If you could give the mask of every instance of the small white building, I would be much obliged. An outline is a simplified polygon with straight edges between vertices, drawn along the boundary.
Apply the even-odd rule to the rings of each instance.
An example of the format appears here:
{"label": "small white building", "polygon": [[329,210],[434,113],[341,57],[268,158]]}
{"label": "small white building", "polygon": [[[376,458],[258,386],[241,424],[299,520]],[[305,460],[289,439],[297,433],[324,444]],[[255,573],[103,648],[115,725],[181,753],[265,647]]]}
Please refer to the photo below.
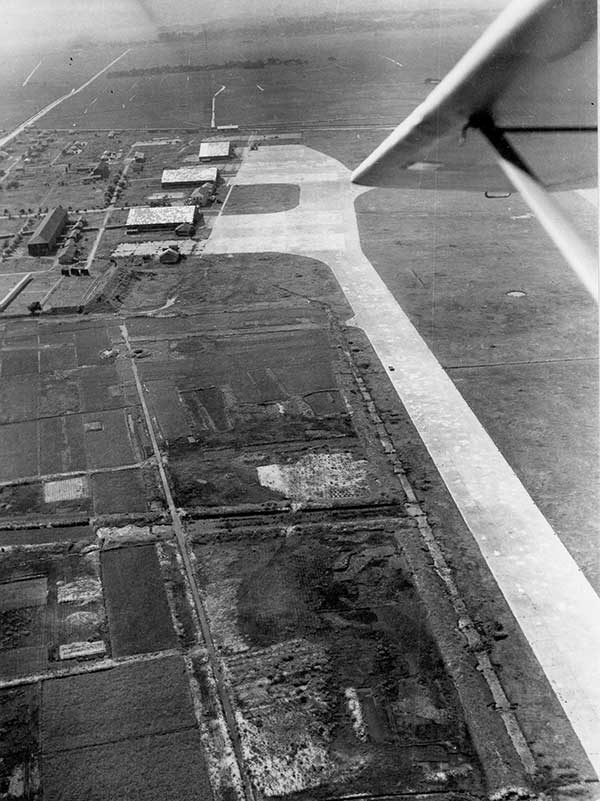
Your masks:
{"label": "small white building", "polygon": [[228,141],[214,141],[202,141],[199,152],[199,161],[204,162],[230,158],[231,154],[231,143]]}
{"label": "small white building", "polygon": [[206,182],[211,182],[216,183],[218,179],[218,169],[215,167],[208,167],[195,166],[173,169],[165,169],[162,174],[161,183],[163,187],[192,186],[196,186]]}

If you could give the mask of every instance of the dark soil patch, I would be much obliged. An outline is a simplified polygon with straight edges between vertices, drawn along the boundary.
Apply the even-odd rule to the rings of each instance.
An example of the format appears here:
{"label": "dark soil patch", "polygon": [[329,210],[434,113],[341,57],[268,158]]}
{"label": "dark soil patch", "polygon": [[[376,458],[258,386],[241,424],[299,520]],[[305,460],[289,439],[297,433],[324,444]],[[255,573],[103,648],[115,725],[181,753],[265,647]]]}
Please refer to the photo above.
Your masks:
{"label": "dark soil patch", "polygon": [[91,528],[86,525],[75,525],[66,527],[48,527],[32,529],[7,529],[0,532],[0,546],[40,544],[59,542],[73,542],[83,540],[94,541],[94,534]]}
{"label": "dark soil patch", "polygon": [[24,791],[21,797],[25,799],[37,799],[37,770],[40,692],[40,684],[34,684],[21,687],[10,688],[0,691],[0,795],[6,798],[11,776],[16,768],[22,768],[24,779]]}
{"label": "dark soil patch", "polygon": [[154,545],[103,550],[101,557],[103,584],[113,652],[117,657],[172,648],[178,644],[173,627],[157,556]]}
{"label": "dark soil patch", "polygon": [[177,656],[120,666],[110,670],[56,679],[47,680],[44,686],[42,718],[42,745],[45,754],[76,749],[131,737],[138,737],[195,726],[195,719],[183,660]]}
{"label": "dark soil patch", "polygon": [[212,801],[212,794],[205,763],[200,735],[197,728],[104,744],[43,758],[43,771],[45,798],[66,801],[105,801],[109,799],[135,799],[139,801],[154,801],[158,798],[168,798],[172,801]]}
{"label": "dark soil patch", "polygon": [[[291,774],[308,783],[296,798],[317,798],[348,793],[430,792],[437,788],[476,791],[480,788],[477,763],[467,736],[457,698],[427,624],[427,617],[393,537],[382,530],[345,526],[335,529],[325,523],[311,528],[286,528],[283,537],[272,531],[248,531],[248,536],[211,546],[195,546],[215,638],[230,666],[236,701],[244,721],[243,736],[254,757],[247,762],[255,783],[264,791],[281,784]],[[315,775],[312,763],[295,762],[308,741],[327,755],[328,770]],[[349,764],[362,765],[349,774],[344,767]],[[275,774],[263,758],[280,767]],[[442,765],[443,779],[434,778]]]}
{"label": "dark soil patch", "polygon": [[275,500],[281,500],[281,495],[260,485],[255,466],[246,464],[239,456],[239,452],[228,450],[212,454],[201,452],[196,448],[177,443],[171,451],[168,465],[172,488],[176,503],[180,506],[227,505],[241,503],[253,503],[258,504]]}
{"label": "dark soil patch", "polygon": [[134,469],[94,474],[91,478],[92,489],[94,501],[94,510],[96,514],[111,514],[146,511],[147,507],[141,470]]}

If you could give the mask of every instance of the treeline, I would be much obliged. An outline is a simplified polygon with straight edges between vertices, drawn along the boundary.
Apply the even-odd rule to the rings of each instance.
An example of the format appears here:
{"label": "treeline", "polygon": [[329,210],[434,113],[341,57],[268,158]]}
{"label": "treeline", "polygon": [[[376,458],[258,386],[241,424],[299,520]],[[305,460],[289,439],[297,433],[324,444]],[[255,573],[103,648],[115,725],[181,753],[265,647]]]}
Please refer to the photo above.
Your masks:
{"label": "treeline", "polygon": [[[441,25],[435,3],[429,7],[407,9],[399,8],[396,0],[389,0],[387,7],[382,7],[377,14],[367,14],[363,11],[345,12],[328,12],[306,16],[270,16],[267,20],[260,18],[254,19],[241,15],[236,20],[212,21],[197,29],[164,29],[159,31],[157,39],[162,42],[203,41],[242,32],[258,40],[279,31],[282,35],[301,36],[319,36],[326,34],[381,31],[388,29],[436,29]],[[480,25],[492,20],[497,15],[493,7],[474,10],[461,7],[444,10],[444,27]]]}
{"label": "treeline", "polygon": [[277,65],[299,65],[308,64],[306,60],[300,58],[282,59],[272,57],[265,60],[228,61],[218,64],[197,65],[190,64],[168,65],[162,65],[110,71],[108,77],[116,78],[145,76],[178,73],[200,72],[227,69],[263,69],[268,66]]}

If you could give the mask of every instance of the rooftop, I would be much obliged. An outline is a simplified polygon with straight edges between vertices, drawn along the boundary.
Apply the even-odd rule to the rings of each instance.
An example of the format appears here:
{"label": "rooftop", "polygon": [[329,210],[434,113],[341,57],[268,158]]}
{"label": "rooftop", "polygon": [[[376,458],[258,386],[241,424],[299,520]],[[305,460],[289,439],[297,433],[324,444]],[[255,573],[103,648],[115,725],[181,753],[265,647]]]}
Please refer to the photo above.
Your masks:
{"label": "rooftop", "polygon": [[127,226],[162,225],[170,224],[177,225],[184,223],[194,223],[195,211],[194,206],[167,206],[165,207],[138,207],[130,209],[127,220]]}
{"label": "rooftop", "polygon": [[199,152],[199,159],[204,159],[225,158],[229,157],[231,150],[231,146],[229,141],[202,141]]}
{"label": "rooftop", "polygon": [[47,213],[35,230],[28,244],[47,243],[56,235],[60,232],[66,223],[67,219],[67,213],[65,209],[60,206],[58,206]]}
{"label": "rooftop", "polygon": [[193,184],[211,181],[216,182],[218,174],[217,167],[204,167],[198,166],[196,167],[184,167],[176,169],[167,169],[163,170],[161,181],[163,185],[174,184]]}

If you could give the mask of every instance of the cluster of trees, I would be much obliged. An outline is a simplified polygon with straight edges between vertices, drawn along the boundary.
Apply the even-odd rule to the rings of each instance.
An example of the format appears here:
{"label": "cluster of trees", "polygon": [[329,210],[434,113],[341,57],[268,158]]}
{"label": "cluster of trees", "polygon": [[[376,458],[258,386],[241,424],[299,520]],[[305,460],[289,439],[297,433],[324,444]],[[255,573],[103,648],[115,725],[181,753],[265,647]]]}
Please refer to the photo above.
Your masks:
{"label": "cluster of trees", "polygon": [[107,186],[104,195],[104,206],[108,207],[112,202],[116,202],[124,189],[127,187],[127,177],[123,174],[124,170],[124,167],[115,175]]}
{"label": "cluster of trees", "polygon": [[299,58],[282,59],[271,57],[267,59],[236,61],[229,61],[218,64],[210,64],[204,65],[194,64],[160,65],[145,67],[132,68],[128,70],[115,70],[108,73],[108,77],[116,78],[125,77],[133,77],[177,73],[199,72],[226,69],[263,69],[268,66],[279,65],[299,65],[308,64],[306,60]]}

